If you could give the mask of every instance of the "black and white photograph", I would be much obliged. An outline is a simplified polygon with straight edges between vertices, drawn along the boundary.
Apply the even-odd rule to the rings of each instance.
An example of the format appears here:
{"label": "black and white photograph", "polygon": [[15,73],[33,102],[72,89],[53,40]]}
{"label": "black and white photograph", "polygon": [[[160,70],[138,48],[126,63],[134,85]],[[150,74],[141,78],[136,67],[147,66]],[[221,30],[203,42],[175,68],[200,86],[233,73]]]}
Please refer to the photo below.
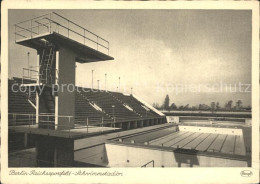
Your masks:
{"label": "black and white photograph", "polygon": [[[2,64],[1,88],[1,142],[1,148],[5,147],[1,154],[1,164],[5,163],[9,177],[35,175],[61,177],[68,174],[73,177],[90,175],[96,169],[106,169],[105,176],[123,177],[125,170],[121,172],[119,168],[125,169],[130,168],[146,173],[155,169],[162,173],[166,167],[170,173],[181,168],[193,169],[218,168],[240,169],[235,177],[240,177],[243,182],[258,180],[259,168],[259,111],[259,95],[252,92],[259,92],[259,61],[254,61],[258,56],[259,50],[254,50],[253,43],[259,43],[253,22],[256,12],[249,2],[248,6],[237,8],[177,8],[160,8],[143,4],[142,9],[132,4],[116,7],[116,3],[110,8],[99,7],[89,8],[85,2],[86,8],[59,8],[57,3],[54,8],[7,8],[6,19],[6,57],[1,59],[2,62],[7,58],[6,64]],[[57,169],[63,173],[48,172]]]}

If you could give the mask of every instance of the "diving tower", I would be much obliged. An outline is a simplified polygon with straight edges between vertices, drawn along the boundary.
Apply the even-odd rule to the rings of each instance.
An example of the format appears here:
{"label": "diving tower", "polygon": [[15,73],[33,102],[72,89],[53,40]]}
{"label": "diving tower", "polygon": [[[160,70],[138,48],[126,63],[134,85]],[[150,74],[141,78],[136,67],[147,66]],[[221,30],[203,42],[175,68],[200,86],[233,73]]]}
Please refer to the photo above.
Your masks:
{"label": "diving tower", "polygon": [[[85,63],[111,60],[115,59],[109,55],[109,42],[96,34],[81,26],[54,12],[49,13],[23,21],[15,24],[15,42],[20,45],[34,49],[37,51],[37,56],[36,60],[37,66],[33,68],[29,66],[27,68],[23,68],[23,81],[30,80],[35,81],[32,83],[23,83],[23,87],[28,88],[33,87],[37,87],[36,102],[36,123],[43,128],[52,123],[53,129],[70,129],[74,127],[75,107],[75,92],[71,91],[71,87],[75,85],[75,62]],[[62,91],[60,90],[60,86],[63,86]]]}

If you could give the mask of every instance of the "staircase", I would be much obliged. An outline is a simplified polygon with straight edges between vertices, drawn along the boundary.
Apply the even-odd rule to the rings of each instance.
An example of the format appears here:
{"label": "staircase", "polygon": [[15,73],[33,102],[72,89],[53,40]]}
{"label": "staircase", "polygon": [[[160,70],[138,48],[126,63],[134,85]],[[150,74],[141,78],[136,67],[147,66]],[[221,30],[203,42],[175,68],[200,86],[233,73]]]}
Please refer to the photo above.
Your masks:
{"label": "staircase", "polygon": [[48,113],[54,114],[55,112],[55,99],[53,95],[52,96],[52,92],[51,89],[47,89],[49,88],[45,89],[44,89],[42,93],[43,93],[42,95],[44,100],[45,106],[48,111]]}
{"label": "staircase", "polygon": [[50,84],[50,85],[55,83],[55,65],[54,67],[55,59],[55,52],[54,47],[48,47],[45,49],[43,49],[43,52],[41,57],[40,66],[40,82],[44,84]]}
{"label": "staircase", "polygon": [[42,98],[40,98],[41,102],[41,104],[44,104],[44,109],[42,109],[44,113],[41,113],[39,119],[39,126],[40,128],[55,129],[55,125],[54,127],[55,121],[55,115],[54,117],[55,111],[55,99],[53,95],[52,96],[52,92],[51,88],[45,87],[41,94]]}

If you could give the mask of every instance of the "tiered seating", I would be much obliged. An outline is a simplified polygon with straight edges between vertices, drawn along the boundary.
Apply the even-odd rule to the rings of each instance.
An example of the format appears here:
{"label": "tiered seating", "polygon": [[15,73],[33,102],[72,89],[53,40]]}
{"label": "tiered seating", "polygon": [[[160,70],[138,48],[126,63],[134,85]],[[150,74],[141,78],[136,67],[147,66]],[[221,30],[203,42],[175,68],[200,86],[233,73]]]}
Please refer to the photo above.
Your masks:
{"label": "tiered seating", "polygon": [[[102,119],[104,124],[111,123],[115,120],[117,122],[122,122],[135,120],[156,118],[161,117],[151,110],[147,110],[141,102],[140,102],[131,95],[129,96],[116,92],[110,92],[104,91],[92,90],[88,88],[83,88],[78,87],[79,91],[75,92],[75,124],[86,124],[88,120],[89,125],[98,123],[102,123]],[[14,78],[14,80],[9,80],[9,113],[30,114],[35,114],[36,110],[35,109],[30,102],[35,103],[36,93],[32,92],[29,97],[28,92],[22,92],[20,91],[16,93],[12,90],[12,85],[16,83],[21,84],[34,83],[34,81],[28,80],[24,80],[23,82],[21,78]],[[18,86],[17,84],[13,90],[18,90]],[[10,115],[10,119],[12,119],[13,115]]]}
{"label": "tiered seating", "polygon": [[[138,104],[146,106],[143,104],[131,95],[129,98],[131,98],[131,100]],[[149,113],[152,118],[152,114],[153,116],[154,117],[158,117],[158,114],[154,111],[150,109]]]}
{"label": "tiered seating", "polygon": [[91,106],[89,101],[82,96],[83,95],[78,92],[76,93],[75,104],[76,102],[75,111],[75,123],[80,124],[86,124],[88,120],[88,124],[101,123],[103,117],[103,121],[104,123],[108,122],[112,122],[112,118],[107,115],[103,112],[97,110],[92,106]]}
{"label": "tiered seating", "polygon": [[[18,86],[13,84],[16,84],[16,81],[12,80],[8,80],[8,109],[9,117],[8,117],[10,126],[14,121],[17,123],[22,123],[27,122],[30,120],[31,121],[32,116],[26,115],[29,114],[35,114],[36,111],[34,107],[28,102],[28,97],[27,99],[26,94],[20,91]],[[13,85],[13,89],[12,87]]]}
{"label": "tiered seating", "polygon": [[115,117],[116,121],[125,121],[129,120],[140,119],[140,116],[134,112],[126,108],[122,103],[115,99],[112,95],[107,92],[103,91],[97,91],[99,90],[93,91],[91,89],[87,89],[83,91],[82,92],[82,93],[86,98],[95,103],[101,108],[108,114],[112,117]]}
{"label": "tiered seating", "polygon": [[13,86],[13,91],[12,89],[12,85],[16,83],[14,80],[9,80],[8,85],[8,100],[9,104],[8,107],[8,111],[11,113],[35,113],[35,109],[28,101],[25,94],[17,89],[20,88],[16,85]]}
{"label": "tiered seating", "polygon": [[133,95],[128,96],[124,95],[125,94],[115,92],[111,92],[111,94],[115,96],[117,98],[123,103],[125,103],[132,108],[144,118],[153,118],[157,116],[152,112],[154,111],[148,110],[148,111],[142,106],[143,104],[141,103],[132,96]]}
{"label": "tiered seating", "polygon": [[14,81],[18,83],[19,84],[23,84],[21,83],[25,84],[29,84],[37,82],[33,80],[19,78],[17,77],[13,77]]}
{"label": "tiered seating", "polygon": [[[35,81],[27,79],[22,80],[22,78],[20,78],[14,77],[14,79],[13,77],[14,81],[20,85],[23,84],[28,84],[35,83]],[[28,92],[24,93],[23,94],[34,104],[36,104],[36,93],[37,92],[33,91],[29,94]]]}

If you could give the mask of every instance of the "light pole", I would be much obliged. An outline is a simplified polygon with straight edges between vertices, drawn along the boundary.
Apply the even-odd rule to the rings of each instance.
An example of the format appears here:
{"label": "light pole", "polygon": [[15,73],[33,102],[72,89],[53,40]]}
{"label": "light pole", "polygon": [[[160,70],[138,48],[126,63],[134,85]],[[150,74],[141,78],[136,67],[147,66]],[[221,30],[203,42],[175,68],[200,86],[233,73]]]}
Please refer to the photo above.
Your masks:
{"label": "light pole", "polygon": [[92,90],[93,88],[93,74],[94,70],[92,70]]}
{"label": "light pole", "polygon": [[30,72],[29,68],[30,68],[29,64],[29,60],[30,52],[26,53],[28,54],[28,77],[30,77]]}
{"label": "light pole", "polygon": [[106,86],[106,80],[107,74],[105,72],[105,91],[107,91]]}
{"label": "light pole", "polygon": [[26,53],[28,54],[28,70],[30,67],[29,60],[30,52]]}
{"label": "light pole", "polygon": [[115,118],[114,111],[115,105],[112,105],[113,111],[113,119],[114,123],[113,125],[115,128]]}
{"label": "light pole", "polygon": [[99,89],[99,80],[97,80],[98,84],[98,91]]}
{"label": "light pole", "polygon": [[132,96],[132,92],[133,88],[131,86],[131,94]]}
{"label": "light pole", "polygon": [[119,79],[119,85],[118,90],[120,93],[120,76]]}

